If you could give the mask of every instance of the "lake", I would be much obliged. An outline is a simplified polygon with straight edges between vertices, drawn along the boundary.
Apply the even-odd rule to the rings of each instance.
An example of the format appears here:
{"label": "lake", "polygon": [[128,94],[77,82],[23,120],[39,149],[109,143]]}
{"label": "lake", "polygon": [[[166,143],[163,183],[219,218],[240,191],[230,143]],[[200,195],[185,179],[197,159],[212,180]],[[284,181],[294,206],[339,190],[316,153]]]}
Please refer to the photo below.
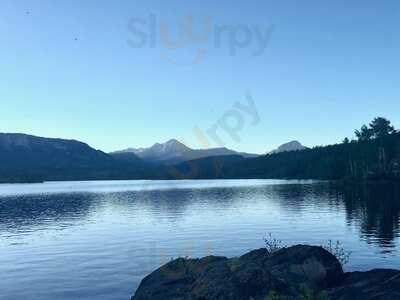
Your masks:
{"label": "lake", "polygon": [[270,233],[287,245],[302,243],[319,245],[327,244],[329,240],[340,241],[344,248],[353,253],[345,270],[367,270],[373,268],[400,268],[400,186],[390,185],[349,186],[331,182],[260,180],[202,180],[198,181],[113,181],[83,182],[52,182],[41,184],[0,185],[0,299],[129,299],[144,276],[172,258],[189,256],[198,257],[211,254],[229,256],[240,255],[251,249],[263,247],[263,237]]}

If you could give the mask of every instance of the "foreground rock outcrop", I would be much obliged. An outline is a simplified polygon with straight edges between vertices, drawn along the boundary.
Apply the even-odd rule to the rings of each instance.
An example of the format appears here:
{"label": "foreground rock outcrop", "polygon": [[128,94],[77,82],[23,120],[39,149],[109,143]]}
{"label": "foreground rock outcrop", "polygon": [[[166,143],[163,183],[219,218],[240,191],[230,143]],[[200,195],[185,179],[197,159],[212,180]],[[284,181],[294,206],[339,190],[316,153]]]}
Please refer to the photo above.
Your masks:
{"label": "foreground rock outcrop", "polygon": [[344,273],[338,260],[331,254],[320,247],[299,245],[283,249],[271,255],[266,249],[255,250],[237,258],[216,257],[212,256],[199,259],[177,259],[163,266],[145,278],[141,283],[132,300],[230,300],[301,299],[353,299],[400,299],[400,272],[392,270],[378,270],[362,273]]}
{"label": "foreground rock outcrop", "polygon": [[330,299],[349,300],[380,299],[381,300],[400,299],[400,271],[392,270],[386,270],[379,269],[366,272],[358,272],[346,273],[338,286],[334,287],[329,290]]}

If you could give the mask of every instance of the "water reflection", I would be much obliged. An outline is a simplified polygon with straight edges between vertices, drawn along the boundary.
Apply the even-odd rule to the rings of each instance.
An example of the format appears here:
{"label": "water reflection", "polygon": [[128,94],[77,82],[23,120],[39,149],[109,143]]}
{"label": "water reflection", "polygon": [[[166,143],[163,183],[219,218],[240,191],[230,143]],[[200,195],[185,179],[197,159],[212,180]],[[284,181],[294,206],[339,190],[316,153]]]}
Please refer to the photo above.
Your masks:
{"label": "water reflection", "polygon": [[361,238],[365,240],[369,243],[377,243],[384,248],[391,248],[395,247],[395,239],[399,237],[400,229],[400,186],[395,184],[370,184],[368,185],[348,185],[344,186],[344,200],[346,209],[347,219],[350,224],[356,224],[359,228]]}
{"label": "water reflection", "polygon": [[190,212],[198,210],[224,212],[241,209],[250,206],[257,208],[261,205],[268,206],[277,205],[284,214],[296,214],[300,217],[303,212],[308,213],[312,210],[321,211],[345,211],[347,226],[357,226],[360,238],[370,244],[376,244],[387,250],[396,247],[395,241],[400,235],[400,186],[395,184],[351,185],[345,185],[329,182],[321,182],[312,184],[281,184],[232,187],[215,187],[200,189],[181,189],[159,190],[129,191],[105,193],[71,193],[32,195],[0,197],[0,233],[34,232],[39,229],[56,226],[63,228],[80,224],[88,219],[91,214],[95,217],[102,209],[111,210],[115,213],[128,215],[132,219],[150,217],[159,222],[178,222]]}
{"label": "water reflection", "polygon": [[57,224],[61,227],[70,225],[77,221],[84,221],[93,207],[96,196],[88,194],[85,195],[63,194],[50,195],[16,196],[0,198],[0,231],[16,232],[27,231],[33,232],[40,227],[51,227],[51,224]]}
{"label": "water reflection", "polygon": [[[318,244],[326,242],[330,239],[343,241],[347,250],[354,252],[347,270],[366,270],[378,267],[385,268],[400,265],[396,252],[399,246],[400,224],[400,187],[395,185],[348,186],[333,182],[266,181],[202,181],[139,183],[133,182],[50,183],[34,187],[33,193],[29,194],[31,186],[7,186],[5,195],[0,192],[0,278],[0,298],[25,299],[74,299],[78,294],[80,299],[127,299],[144,276],[172,257],[189,255],[198,256],[213,254],[230,256],[239,255],[249,250],[262,246],[262,236],[270,232],[288,244],[304,242]],[[25,290],[20,286],[30,286]]]}

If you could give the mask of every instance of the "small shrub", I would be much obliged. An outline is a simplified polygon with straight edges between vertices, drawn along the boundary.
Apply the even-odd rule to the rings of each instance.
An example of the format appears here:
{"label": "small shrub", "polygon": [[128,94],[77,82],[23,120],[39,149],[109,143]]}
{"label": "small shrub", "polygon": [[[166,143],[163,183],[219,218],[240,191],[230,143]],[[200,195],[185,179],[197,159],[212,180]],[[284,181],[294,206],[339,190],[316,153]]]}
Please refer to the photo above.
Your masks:
{"label": "small shrub", "polygon": [[335,243],[331,240],[330,239],[327,245],[323,245],[322,247],[336,257],[341,265],[344,266],[349,262],[351,254],[351,252],[349,251],[344,250],[344,249],[340,241],[338,241]]}
{"label": "small shrub", "polygon": [[269,254],[272,254],[286,247],[287,246],[283,245],[282,241],[277,239],[273,237],[271,233],[269,233],[269,235],[263,238],[265,245],[266,248]]}
{"label": "small shrub", "polygon": [[[353,254],[349,251],[346,251],[343,247],[340,241],[333,242],[332,240],[329,240],[328,244],[322,245],[321,247],[335,256],[341,265],[344,266],[349,262],[351,254]],[[269,254],[272,254],[282,249],[287,248],[287,246],[283,244],[281,240],[277,239],[270,233],[268,235],[263,238],[265,245],[266,248]]]}

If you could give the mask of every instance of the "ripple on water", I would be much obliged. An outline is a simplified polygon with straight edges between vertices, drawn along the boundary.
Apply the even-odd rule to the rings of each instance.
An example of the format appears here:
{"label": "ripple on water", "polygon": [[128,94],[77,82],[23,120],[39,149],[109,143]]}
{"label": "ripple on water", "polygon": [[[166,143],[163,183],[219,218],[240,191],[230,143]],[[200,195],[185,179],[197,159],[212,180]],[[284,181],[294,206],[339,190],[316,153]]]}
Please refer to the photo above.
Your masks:
{"label": "ripple on water", "polygon": [[330,240],[340,240],[346,249],[353,252],[348,270],[364,270],[377,267],[400,267],[399,255],[400,215],[399,188],[391,186],[379,187],[350,188],[327,182],[311,182],[254,180],[216,181],[149,182],[145,181],[50,183],[39,185],[0,185],[0,299],[94,299],[128,299],[145,275],[172,258],[183,256],[197,257],[211,254],[229,256],[240,255],[249,250],[263,246],[263,237],[270,233],[288,245],[299,243],[323,244]]}

